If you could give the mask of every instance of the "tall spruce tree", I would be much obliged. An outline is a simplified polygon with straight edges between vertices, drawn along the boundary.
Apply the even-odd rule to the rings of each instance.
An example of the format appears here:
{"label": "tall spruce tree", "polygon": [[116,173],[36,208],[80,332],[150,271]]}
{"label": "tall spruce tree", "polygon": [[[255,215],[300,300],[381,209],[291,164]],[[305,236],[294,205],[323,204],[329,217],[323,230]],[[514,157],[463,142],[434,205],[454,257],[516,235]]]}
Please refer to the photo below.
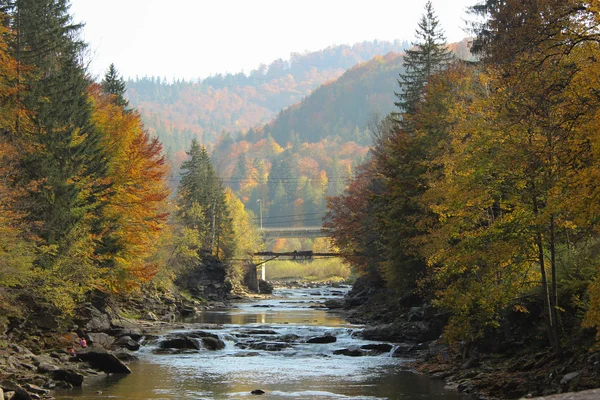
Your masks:
{"label": "tall spruce tree", "polygon": [[422,93],[431,75],[442,69],[450,62],[452,57],[446,46],[446,40],[430,0],[425,5],[425,12],[418,24],[416,32],[417,41],[413,43],[413,49],[406,50],[403,65],[405,69],[398,80],[401,91],[395,94],[400,100],[394,104],[400,109],[400,113],[411,115],[415,113],[416,106],[422,98]]}
{"label": "tall spruce tree", "polygon": [[108,70],[105,75],[104,78],[101,82],[101,86],[104,93],[108,94],[113,96],[113,103],[121,107],[126,110],[130,103],[124,97],[126,90],[126,85],[124,79],[119,74],[115,66],[111,63]]}
{"label": "tall spruce tree", "polygon": [[28,200],[23,204],[33,225],[35,234],[42,239],[42,243],[52,249],[38,259],[38,264],[45,267],[53,265],[61,256],[65,256],[78,241],[93,234],[94,210],[98,208],[100,195],[107,189],[105,180],[106,164],[99,142],[100,134],[92,122],[92,108],[87,91],[89,84],[82,62],[82,53],[86,45],[77,37],[81,26],[73,23],[69,13],[69,4],[67,0],[0,0],[0,7],[6,14],[5,23],[16,32],[16,38],[11,47],[11,52],[21,66],[27,66],[28,74],[19,76],[19,85],[27,88],[19,100],[30,113],[26,133],[30,144],[23,155],[24,185],[29,191]]}

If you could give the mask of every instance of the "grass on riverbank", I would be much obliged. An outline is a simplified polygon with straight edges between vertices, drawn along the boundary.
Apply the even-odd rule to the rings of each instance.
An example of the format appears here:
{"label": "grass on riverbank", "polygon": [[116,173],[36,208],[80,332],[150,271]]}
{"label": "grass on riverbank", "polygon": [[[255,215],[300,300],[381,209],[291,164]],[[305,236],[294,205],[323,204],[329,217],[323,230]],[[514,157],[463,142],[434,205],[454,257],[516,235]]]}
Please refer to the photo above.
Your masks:
{"label": "grass on riverbank", "polygon": [[342,280],[347,280],[350,276],[350,267],[338,259],[319,259],[315,260],[305,261],[277,260],[266,262],[266,280],[295,279],[305,281]]}

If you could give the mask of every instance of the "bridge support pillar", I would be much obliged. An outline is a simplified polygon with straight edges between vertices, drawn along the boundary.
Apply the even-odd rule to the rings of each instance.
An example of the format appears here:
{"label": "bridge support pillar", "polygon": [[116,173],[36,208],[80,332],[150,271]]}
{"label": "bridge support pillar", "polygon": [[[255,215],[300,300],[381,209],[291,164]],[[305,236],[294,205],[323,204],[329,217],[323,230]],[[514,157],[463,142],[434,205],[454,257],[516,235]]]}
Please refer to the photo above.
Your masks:
{"label": "bridge support pillar", "polygon": [[264,263],[263,265],[262,263],[261,274],[261,279],[264,281],[266,281],[266,263]]}

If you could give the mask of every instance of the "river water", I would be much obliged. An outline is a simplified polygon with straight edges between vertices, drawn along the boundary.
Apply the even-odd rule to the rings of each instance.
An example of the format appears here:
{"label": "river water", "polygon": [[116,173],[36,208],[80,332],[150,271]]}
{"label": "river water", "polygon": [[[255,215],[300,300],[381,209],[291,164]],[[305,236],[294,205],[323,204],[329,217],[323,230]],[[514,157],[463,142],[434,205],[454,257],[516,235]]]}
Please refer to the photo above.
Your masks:
{"label": "river water", "polygon": [[[278,399],[426,399],[463,400],[467,397],[445,390],[443,381],[407,371],[406,363],[410,360],[392,357],[388,353],[356,357],[332,354],[335,350],[375,343],[363,340],[355,335],[362,327],[350,324],[339,314],[318,308],[323,301],[344,295],[344,289],[330,288],[306,289],[278,289],[272,299],[240,304],[230,309],[207,311],[185,323],[186,330],[199,329],[217,334],[226,344],[225,349],[214,351],[204,350],[170,354],[156,354],[156,345],[143,346],[137,354],[140,360],[129,365],[133,373],[125,376],[110,376],[106,378],[87,379],[83,387],[55,393],[56,399],[244,399],[255,398]],[[320,344],[305,343],[306,338],[331,335],[337,338],[336,343]],[[257,397],[249,392],[260,388],[265,394]],[[287,346],[274,352],[271,347]],[[283,344],[282,338],[287,339],[289,343]]]}

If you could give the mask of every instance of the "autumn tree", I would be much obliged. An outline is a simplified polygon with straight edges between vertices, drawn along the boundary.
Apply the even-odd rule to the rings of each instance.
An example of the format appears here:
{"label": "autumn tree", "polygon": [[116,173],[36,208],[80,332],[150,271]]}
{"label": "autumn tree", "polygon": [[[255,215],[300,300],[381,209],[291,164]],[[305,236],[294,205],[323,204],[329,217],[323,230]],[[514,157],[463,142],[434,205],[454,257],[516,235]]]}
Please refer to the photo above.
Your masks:
{"label": "autumn tree", "polygon": [[496,71],[496,105],[500,118],[509,127],[511,150],[505,159],[512,160],[511,172],[519,173],[522,180],[523,194],[520,204],[531,215],[527,228],[531,235],[531,242],[537,253],[537,262],[541,277],[546,326],[550,340],[555,350],[560,351],[557,254],[561,233],[573,226],[572,219],[577,213],[567,207],[570,184],[585,165],[595,169],[593,149],[588,145],[593,139],[589,132],[580,128],[597,112],[598,102],[594,100],[595,82],[593,70],[596,64],[598,22],[593,11],[583,1],[571,0],[567,1],[548,0],[519,2],[510,1],[485,3],[475,10],[488,13],[488,21],[483,25],[478,40],[479,49],[486,64]]}
{"label": "autumn tree", "polygon": [[110,270],[111,283],[123,287],[134,285],[150,280],[158,271],[159,266],[149,261],[166,222],[167,199],[169,192],[166,182],[168,171],[162,151],[162,146],[157,138],[151,138],[144,130],[138,114],[125,109],[121,103],[115,103],[115,95],[105,92],[101,87],[95,86],[90,90],[94,103],[94,123],[102,133],[101,145],[105,149],[108,167],[107,176],[110,181],[110,187],[102,211],[100,245],[97,251],[100,262]]}

